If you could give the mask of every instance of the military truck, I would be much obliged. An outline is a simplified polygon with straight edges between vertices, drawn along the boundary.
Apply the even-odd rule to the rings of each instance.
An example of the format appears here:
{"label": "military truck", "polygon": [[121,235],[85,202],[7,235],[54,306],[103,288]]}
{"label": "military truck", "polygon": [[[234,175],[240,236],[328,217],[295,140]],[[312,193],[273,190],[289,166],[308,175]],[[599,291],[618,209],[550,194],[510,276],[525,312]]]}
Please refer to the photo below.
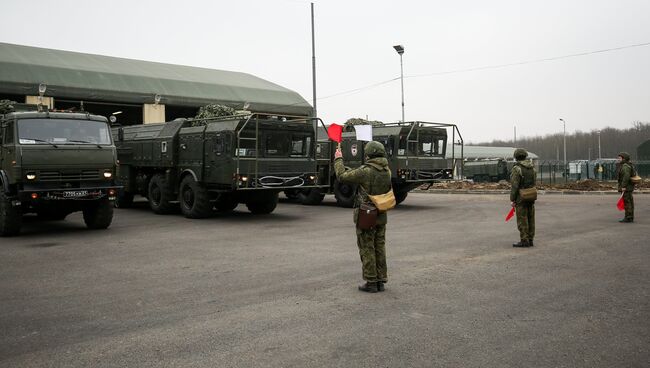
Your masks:
{"label": "military truck", "polygon": [[248,114],[204,119],[177,119],[171,122],[114,128],[113,132],[116,142],[120,164],[119,181],[123,188],[118,197],[117,207],[127,207],[131,205],[136,194],[146,197],[152,210],[158,214],[169,214],[180,204],[181,211],[187,218],[204,218],[216,211],[231,211],[240,203],[244,203],[250,212],[257,214],[268,214],[274,210],[278,202],[278,193],[286,189],[315,187],[318,181],[314,152],[315,132],[312,119],[256,114]]}
{"label": "military truck", "polygon": [[0,115],[0,236],[19,235],[24,214],[35,213],[44,219],[61,220],[74,211],[83,211],[83,219],[89,229],[105,229],[111,225],[113,214],[113,203],[118,188],[115,183],[117,156],[106,117],[80,113],[53,112],[47,111],[16,111]]}
{"label": "military truck", "polygon": [[[384,144],[392,174],[392,185],[398,204],[404,201],[410,191],[424,184],[431,184],[453,178],[453,171],[445,157],[445,152],[447,145],[447,128],[453,129],[454,134],[459,133],[456,125],[417,121],[401,123],[391,123],[373,127],[373,139]],[[319,129],[319,138],[316,148],[316,156],[318,160],[318,183],[322,186],[296,191],[285,191],[288,198],[296,198],[304,204],[313,205],[321,203],[326,194],[333,194],[339,206],[349,207],[353,205],[356,186],[339,182],[336,178],[333,165],[337,143],[330,141],[324,129]],[[363,149],[366,142],[356,140],[356,134],[352,131],[343,132],[342,152],[345,163],[348,167],[355,168],[365,163]]]}
{"label": "military truck", "polygon": [[508,180],[512,168],[514,164],[514,161],[508,161],[501,158],[497,159],[490,159],[471,161],[466,161],[464,164],[463,173],[467,179],[471,179],[475,182],[497,182],[503,180]]}

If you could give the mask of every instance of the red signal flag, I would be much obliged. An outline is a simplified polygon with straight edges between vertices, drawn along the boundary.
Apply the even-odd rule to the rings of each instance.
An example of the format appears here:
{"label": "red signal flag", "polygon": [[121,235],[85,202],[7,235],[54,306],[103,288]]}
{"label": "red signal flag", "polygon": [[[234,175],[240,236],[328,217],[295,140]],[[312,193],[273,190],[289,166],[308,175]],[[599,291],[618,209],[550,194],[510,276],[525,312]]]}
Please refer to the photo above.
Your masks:
{"label": "red signal flag", "polygon": [[623,198],[623,195],[621,195],[621,196],[617,203],[617,208],[619,211],[623,211],[625,210],[625,206]]}
{"label": "red signal flag", "polygon": [[515,212],[515,207],[514,208],[513,206],[507,215],[505,219],[506,223],[508,221],[514,216]]}
{"label": "red signal flag", "polygon": [[327,128],[328,137],[332,140],[338,143],[341,143],[342,139],[342,131],[343,127],[342,126],[335,123],[333,123]]}

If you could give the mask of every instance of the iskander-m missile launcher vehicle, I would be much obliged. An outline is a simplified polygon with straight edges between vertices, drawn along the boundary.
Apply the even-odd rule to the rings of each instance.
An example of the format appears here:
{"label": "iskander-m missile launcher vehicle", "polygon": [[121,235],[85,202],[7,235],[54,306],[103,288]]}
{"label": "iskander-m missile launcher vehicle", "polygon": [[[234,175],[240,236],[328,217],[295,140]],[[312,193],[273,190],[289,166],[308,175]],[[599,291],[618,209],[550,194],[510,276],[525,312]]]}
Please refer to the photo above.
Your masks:
{"label": "iskander-m missile launcher vehicle", "polygon": [[113,214],[113,202],[118,188],[115,182],[117,153],[111,137],[110,128],[105,117],[83,113],[40,111],[15,111],[0,115],[0,236],[19,235],[24,214],[35,213],[46,219],[61,220],[72,212],[83,211],[83,219],[89,229],[105,229],[111,225]]}
{"label": "iskander-m missile launcher vehicle", "polygon": [[[422,185],[453,179],[453,170],[445,156],[448,136],[447,129],[452,129],[453,137],[461,138],[456,125],[415,121],[413,122],[380,124],[372,127],[373,140],[380,142],[384,145],[392,175],[392,186],[398,204],[404,201],[410,191]],[[318,175],[320,187],[286,191],[287,197],[295,197],[304,204],[319,204],[326,194],[334,194],[340,207],[352,207],[357,187],[353,185],[339,182],[336,178],[333,166],[336,143],[328,139],[327,132],[323,129],[319,129],[319,138],[316,147],[316,156],[318,160]],[[365,161],[364,146],[366,142],[357,140],[352,127],[344,130],[341,146],[345,165],[351,168],[360,167]]]}
{"label": "iskander-m missile launcher vehicle", "polygon": [[281,190],[316,187],[318,181],[314,146],[315,140],[314,119],[296,118],[258,114],[249,114],[205,119],[177,119],[171,122],[113,128],[120,163],[119,182],[123,188],[118,197],[118,207],[128,207],[136,194],[146,197],[152,210],[160,215],[172,212],[178,203],[183,214],[189,218],[201,218],[209,216],[214,211],[231,211],[240,203],[244,203],[250,212],[258,214],[272,213],[278,202],[278,194]]}

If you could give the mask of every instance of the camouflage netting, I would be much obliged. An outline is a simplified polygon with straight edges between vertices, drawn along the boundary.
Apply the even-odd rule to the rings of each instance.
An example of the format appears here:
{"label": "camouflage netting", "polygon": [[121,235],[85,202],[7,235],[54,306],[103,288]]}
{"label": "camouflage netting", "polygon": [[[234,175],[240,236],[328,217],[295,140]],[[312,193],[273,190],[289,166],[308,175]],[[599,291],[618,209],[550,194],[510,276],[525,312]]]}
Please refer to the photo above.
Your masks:
{"label": "camouflage netting", "polygon": [[14,105],[18,102],[4,99],[0,101],[0,114],[6,114],[15,111],[14,106]]}
{"label": "camouflage netting", "polygon": [[354,130],[353,126],[358,125],[366,125],[379,126],[383,126],[384,124],[383,122],[379,121],[371,121],[360,118],[350,118],[345,122],[344,127],[344,131],[349,132]]}
{"label": "camouflage netting", "polygon": [[[223,105],[217,104],[210,104],[200,108],[197,114],[193,119],[207,119],[228,116],[241,115],[245,115],[250,112],[245,111],[237,110],[231,107]],[[204,125],[207,123],[204,121],[193,121],[191,126],[197,126]]]}

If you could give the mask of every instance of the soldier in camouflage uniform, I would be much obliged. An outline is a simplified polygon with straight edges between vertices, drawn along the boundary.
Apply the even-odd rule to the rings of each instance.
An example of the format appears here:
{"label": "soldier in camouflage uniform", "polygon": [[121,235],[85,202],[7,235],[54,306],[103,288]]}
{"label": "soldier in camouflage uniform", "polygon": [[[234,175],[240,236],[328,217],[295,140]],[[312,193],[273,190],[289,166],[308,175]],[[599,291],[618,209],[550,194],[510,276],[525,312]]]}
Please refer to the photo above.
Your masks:
{"label": "soldier in camouflage uniform", "polygon": [[[357,223],[359,207],[360,203],[372,203],[367,195],[377,195],[387,193],[391,188],[391,174],[386,157],[386,153],[383,144],[375,141],[371,141],[365,145],[364,150],[366,157],[365,164],[356,169],[345,169],[340,148],[336,151],[334,165],[338,181],[359,185],[354,205],[354,223]],[[387,281],[387,272],[385,242],[385,235],[387,220],[387,213],[378,213],[377,224],[374,228],[367,230],[356,229],[358,247],[362,264],[363,279],[367,282],[359,286],[359,290],[373,293],[384,290],[384,285]]]}
{"label": "soldier in camouflage uniform", "polygon": [[630,161],[630,155],[625,152],[618,153],[618,191],[623,193],[623,198],[625,210],[625,217],[618,221],[624,223],[631,223],[634,219],[634,206],[633,195],[634,185],[630,180],[633,175],[634,177],[634,169]]}
{"label": "soldier in camouflage uniform", "polygon": [[531,188],[535,186],[536,178],[536,172],[531,161],[526,159],[528,153],[523,149],[519,148],[514,151],[514,157],[517,162],[512,168],[511,179],[511,191],[510,196],[511,204],[516,210],[517,226],[520,233],[520,242],[513,244],[513,247],[532,247],[535,233],[535,213],[534,202],[525,202],[521,200],[519,191],[520,189]]}

